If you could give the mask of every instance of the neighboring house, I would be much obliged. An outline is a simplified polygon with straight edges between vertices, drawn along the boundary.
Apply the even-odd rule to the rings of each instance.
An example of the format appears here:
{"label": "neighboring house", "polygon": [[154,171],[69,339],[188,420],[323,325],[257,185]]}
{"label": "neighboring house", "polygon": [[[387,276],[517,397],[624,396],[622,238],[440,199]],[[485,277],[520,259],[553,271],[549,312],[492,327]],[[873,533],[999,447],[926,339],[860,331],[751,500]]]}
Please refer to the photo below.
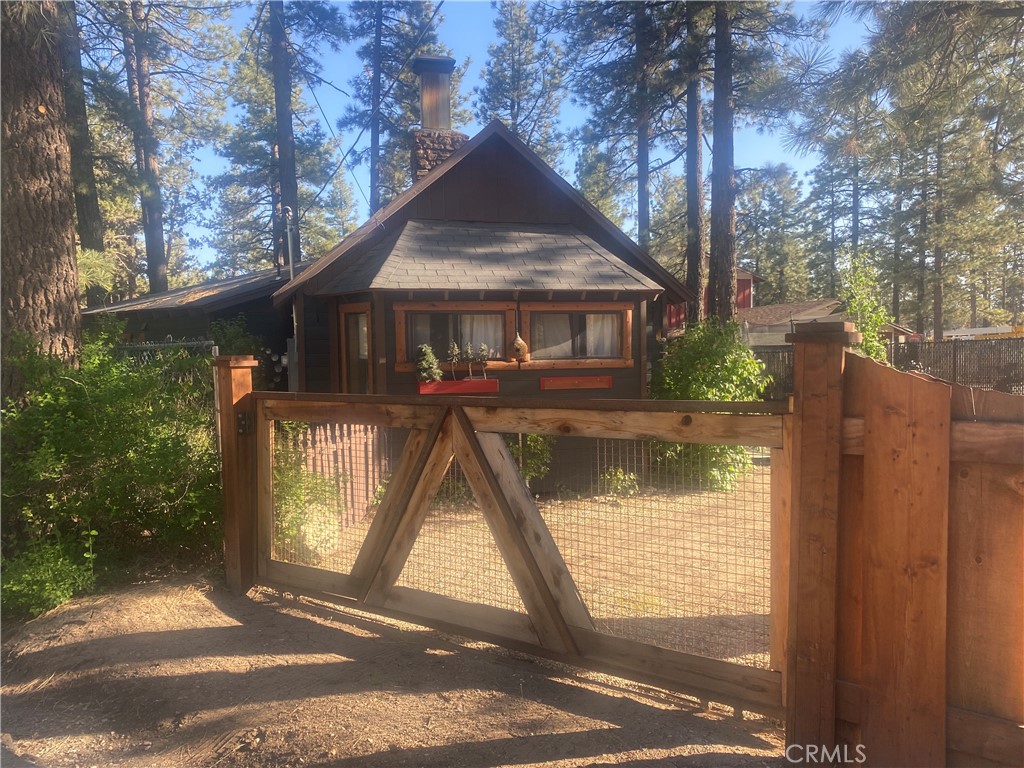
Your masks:
{"label": "neighboring house", "polygon": [[[449,344],[486,346],[486,390],[506,395],[579,397],[645,397],[651,339],[664,328],[665,305],[686,302],[689,291],[500,123],[492,122],[471,140],[451,130],[446,104],[453,59],[421,56],[414,69],[422,75],[423,128],[414,133],[413,162],[416,183],[273,297],[279,307],[295,306],[297,360],[300,390],[354,393],[409,394],[420,391],[415,374],[416,351],[421,344],[431,345],[448,380],[466,378],[470,366],[463,362],[453,368],[447,362]],[[483,384],[466,384],[464,388],[481,391]]]}
{"label": "neighboring house", "polygon": [[793,331],[793,324],[825,320],[838,320],[842,314],[843,304],[839,299],[818,299],[809,301],[741,308],[737,312],[737,319],[743,327],[745,339],[751,347],[786,345],[785,335]]}
{"label": "neighboring house", "polygon": [[[210,324],[214,321],[243,317],[247,331],[260,339],[277,354],[286,352],[286,341],[292,334],[290,307],[276,307],[270,297],[289,280],[288,270],[269,269],[245,275],[170,290],[120,302],[108,306],[83,309],[83,321],[88,325],[103,317],[113,316],[125,322],[127,342],[160,342],[169,339],[210,339]],[[295,266],[298,273],[310,265],[301,262]]]}
{"label": "neighboring house", "polygon": [[[736,268],[736,302],[737,310],[753,307],[755,294],[754,288],[756,284],[764,282],[763,278],[743,268]],[[667,306],[666,321],[666,328],[670,330],[682,330],[685,325],[685,305],[677,304],[671,304]],[[710,286],[705,286],[704,295],[704,310],[706,316],[709,312],[710,300]]]}

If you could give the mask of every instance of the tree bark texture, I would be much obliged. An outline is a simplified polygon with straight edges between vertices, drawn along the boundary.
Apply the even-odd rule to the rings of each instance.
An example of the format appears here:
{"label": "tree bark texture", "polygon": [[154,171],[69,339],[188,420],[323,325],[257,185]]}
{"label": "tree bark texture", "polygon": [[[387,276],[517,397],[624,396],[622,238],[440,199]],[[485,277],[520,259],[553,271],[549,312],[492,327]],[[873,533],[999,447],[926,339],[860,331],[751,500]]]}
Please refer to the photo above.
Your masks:
{"label": "tree bark texture", "polygon": [[710,313],[725,322],[732,320],[736,313],[736,218],[735,205],[736,191],[734,161],[734,126],[735,96],[733,92],[733,67],[732,10],[728,2],[716,2],[714,19],[715,29],[714,76],[712,186],[710,248]]}
{"label": "tree bark texture", "polygon": [[702,150],[703,128],[700,71],[700,44],[697,40],[698,33],[693,10],[687,9],[687,44],[689,48],[686,94],[686,191],[687,219],[686,242],[686,285],[696,298],[687,304],[686,318],[688,323],[700,322],[704,317],[704,286],[706,278],[705,261],[703,165]]}
{"label": "tree bark texture", "polygon": [[0,390],[4,399],[21,397],[24,384],[19,370],[6,359],[15,337],[28,337],[45,352],[73,363],[77,360],[80,332],[74,228],[74,206],[60,55],[55,43],[58,24],[56,3],[49,0],[36,3],[0,3],[0,75],[3,97],[0,101],[0,191],[3,225],[0,229],[0,292],[2,296],[0,327],[4,360]]}
{"label": "tree bark texture", "polygon": [[[292,56],[289,47],[282,0],[271,0],[269,6],[270,48],[274,90],[278,153],[278,165],[280,184],[280,199],[282,210],[290,209],[292,217],[291,246],[291,255],[295,262],[300,261],[301,257],[298,223],[299,214],[294,135],[292,121],[292,85],[291,72]],[[283,255],[286,263],[289,255],[287,244],[289,233],[286,221],[284,229]]]}
{"label": "tree bark texture", "polygon": [[[101,252],[105,250],[103,223],[98,201],[91,137],[88,122],[82,65],[80,36],[74,2],[58,2],[61,31],[60,39],[63,67],[68,136],[76,215],[76,221],[79,244],[82,249]],[[86,300],[89,307],[101,305],[105,292],[101,286],[88,286],[86,290]]]}

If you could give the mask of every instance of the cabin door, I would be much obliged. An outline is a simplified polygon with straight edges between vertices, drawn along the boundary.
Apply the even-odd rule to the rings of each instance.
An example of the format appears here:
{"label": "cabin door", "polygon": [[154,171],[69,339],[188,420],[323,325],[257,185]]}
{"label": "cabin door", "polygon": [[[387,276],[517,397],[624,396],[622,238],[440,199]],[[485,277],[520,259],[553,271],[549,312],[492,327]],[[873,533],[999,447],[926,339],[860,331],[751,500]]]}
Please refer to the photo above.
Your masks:
{"label": "cabin door", "polygon": [[370,313],[368,305],[354,305],[341,308],[341,357],[342,363],[341,380],[342,392],[348,394],[369,394],[373,392],[372,372],[370,351]]}

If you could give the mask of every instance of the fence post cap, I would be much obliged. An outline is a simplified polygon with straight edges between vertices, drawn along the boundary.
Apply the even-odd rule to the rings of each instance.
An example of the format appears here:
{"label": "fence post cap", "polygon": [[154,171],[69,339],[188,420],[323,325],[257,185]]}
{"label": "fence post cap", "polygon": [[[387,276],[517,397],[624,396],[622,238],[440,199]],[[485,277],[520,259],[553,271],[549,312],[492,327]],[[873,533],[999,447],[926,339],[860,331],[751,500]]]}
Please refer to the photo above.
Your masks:
{"label": "fence post cap", "polygon": [[252,355],[222,355],[214,358],[212,364],[216,367],[237,368],[256,367],[260,364]]}

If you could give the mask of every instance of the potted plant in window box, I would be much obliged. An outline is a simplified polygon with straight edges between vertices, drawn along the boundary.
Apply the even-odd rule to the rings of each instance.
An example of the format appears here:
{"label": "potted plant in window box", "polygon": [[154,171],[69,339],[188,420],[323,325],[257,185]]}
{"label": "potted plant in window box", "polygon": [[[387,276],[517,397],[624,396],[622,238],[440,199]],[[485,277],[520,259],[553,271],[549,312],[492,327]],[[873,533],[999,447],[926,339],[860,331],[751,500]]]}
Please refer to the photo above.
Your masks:
{"label": "potted plant in window box", "polygon": [[[453,381],[443,381],[443,375],[439,361],[429,345],[424,344],[417,349],[416,366],[419,394],[478,394],[495,393],[499,391],[498,381],[494,379],[482,379],[470,378],[455,380],[456,367],[463,359],[456,342],[451,343],[448,360],[451,365]],[[466,363],[470,366],[470,377],[472,361],[467,358]]]}

